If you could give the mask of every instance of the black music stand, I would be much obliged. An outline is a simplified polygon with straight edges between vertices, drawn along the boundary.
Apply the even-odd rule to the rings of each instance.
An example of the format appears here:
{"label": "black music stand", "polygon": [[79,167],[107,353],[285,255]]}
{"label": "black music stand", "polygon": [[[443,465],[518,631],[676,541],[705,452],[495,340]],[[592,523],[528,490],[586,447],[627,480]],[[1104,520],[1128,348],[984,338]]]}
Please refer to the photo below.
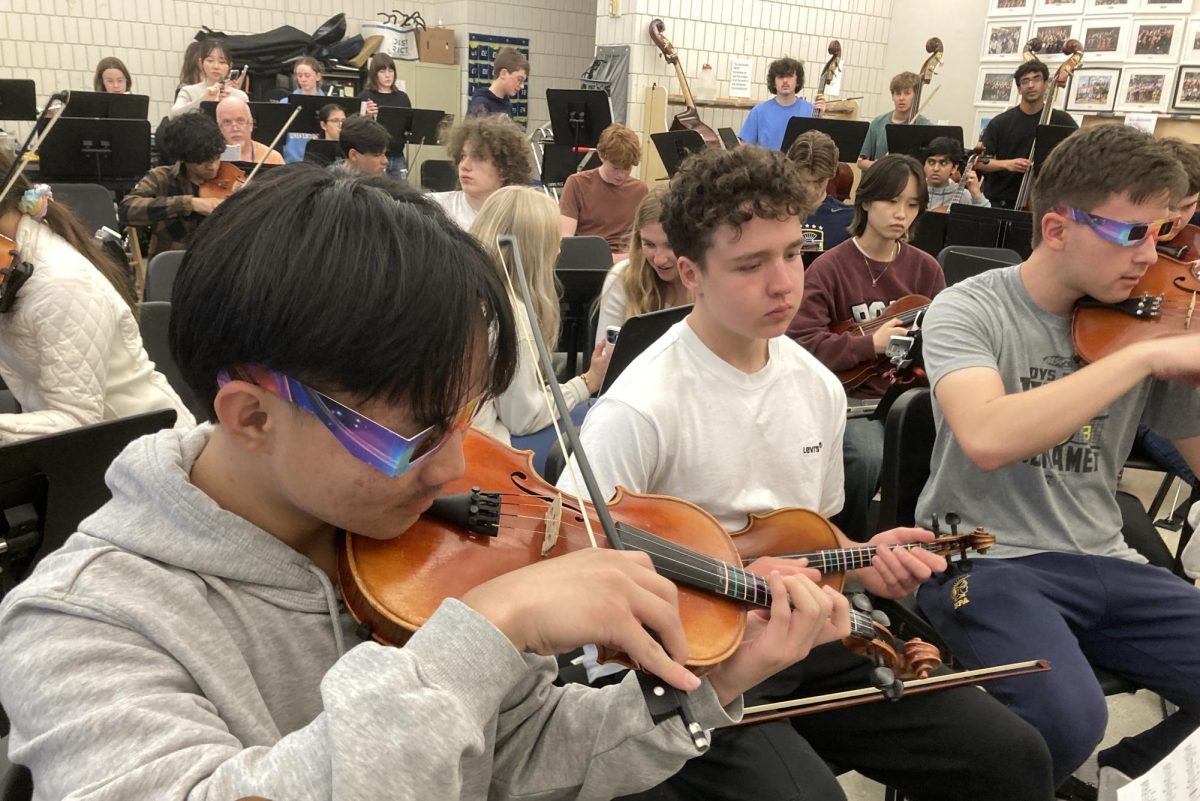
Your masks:
{"label": "black music stand", "polygon": [[148,119],[149,97],[145,95],[129,94],[120,94],[84,91],[71,91],[63,116],[77,118]]}
{"label": "black music stand", "polygon": [[444,111],[439,110],[381,106],[378,111],[377,120],[388,132],[391,138],[388,151],[390,155],[402,155],[407,159],[407,146],[413,144],[420,146],[438,143],[441,124],[446,115]]}
{"label": "black music stand", "polygon": [[692,154],[702,152],[706,146],[704,141],[699,132],[692,130],[651,133],[651,138],[667,171],[668,177],[673,178],[683,161]]}
{"label": "black music stand", "polygon": [[[264,145],[269,145],[283,128],[295,110],[295,106],[270,102],[252,101],[247,103],[254,123],[251,139]],[[200,105],[201,110],[215,120],[217,101],[203,101]],[[297,132],[300,121],[305,115],[302,111],[288,132]]]}
{"label": "black music stand", "polygon": [[41,179],[65,182],[90,182],[104,185],[134,183],[150,169],[150,126],[148,120],[80,118],[64,117],[58,120],[52,136],[46,137],[39,147]]}
{"label": "black music stand", "polygon": [[926,149],[933,140],[942,137],[948,137],[958,142],[961,148],[964,142],[962,126],[922,125],[903,125],[887,124],[885,128],[889,153],[912,156],[923,163]]}
{"label": "black music stand", "polygon": [[948,226],[948,214],[925,212],[910,230],[909,243],[936,258],[946,243],[946,234]]}
{"label": "black music stand", "polygon": [[1057,125],[1038,125],[1036,129],[1033,156],[1033,173],[1037,174],[1045,160],[1056,146],[1078,130],[1076,127]]}
{"label": "black music stand", "polygon": [[868,121],[846,120],[823,117],[794,117],[789,120],[780,152],[787,153],[796,139],[803,133],[810,130],[821,131],[832,138],[838,150],[839,160],[854,163],[861,153],[870,125]]}
{"label": "black music stand", "polygon": [[0,83],[0,120],[23,121],[37,120],[38,113],[35,82],[31,79],[2,79]]}
{"label": "black music stand", "polygon": [[549,143],[544,145],[542,159],[542,169],[540,179],[543,185],[550,186],[562,186],[570,176],[578,171],[583,161],[587,157],[587,153],[577,152],[570,145]]}
{"label": "black music stand", "polygon": [[302,133],[319,135],[323,132],[320,127],[318,114],[321,108],[329,104],[334,104],[342,108],[347,117],[360,113],[366,100],[332,96],[319,96],[292,94],[286,97],[286,103],[273,104],[293,108],[297,105],[307,109],[299,115],[289,130],[293,133]]}
{"label": "black music stand", "polygon": [[603,90],[588,90],[546,89],[550,120],[555,142],[559,144],[568,144],[573,148],[596,149],[601,132],[612,124],[612,110],[610,98]]}
{"label": "black music stand", "polygon": [[343,158],[343,156],[339,142],[335,140],[319,139],[311,139],[307,141],[303,161],[323,167],[327,167]]}
{"label": "black music stand", "polygon": [[965,203],[950,205],[944,245],[963,245],[1004,248],[1008,248],[1018,253],[1022,259],[1028,259],[1032,250],[1032,217],[1031,212],[991,207],[980,207]]}

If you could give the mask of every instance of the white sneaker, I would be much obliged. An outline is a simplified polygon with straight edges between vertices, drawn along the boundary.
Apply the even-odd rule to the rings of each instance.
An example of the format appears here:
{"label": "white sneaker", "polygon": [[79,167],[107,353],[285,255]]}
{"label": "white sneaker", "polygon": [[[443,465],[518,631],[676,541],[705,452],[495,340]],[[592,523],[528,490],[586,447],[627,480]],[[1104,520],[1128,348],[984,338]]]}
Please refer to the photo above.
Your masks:
{"label": "white sneaker", "polygon": [[1134,780],[1116,768],[1102,766],[1099,770],[1098,792],[1097,801],[1116,801],[1118,789],[1130,783]]}

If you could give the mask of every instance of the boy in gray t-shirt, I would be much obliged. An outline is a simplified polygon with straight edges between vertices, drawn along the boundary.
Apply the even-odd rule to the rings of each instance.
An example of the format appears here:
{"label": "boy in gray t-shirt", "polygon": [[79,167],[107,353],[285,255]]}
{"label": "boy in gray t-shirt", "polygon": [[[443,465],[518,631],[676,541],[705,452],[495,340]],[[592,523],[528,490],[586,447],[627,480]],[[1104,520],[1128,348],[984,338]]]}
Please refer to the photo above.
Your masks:
{"label": "boy in gray t-shirt", "polygon": [[1076,302],[1085,295],[1110,304],[1124,301],[1156,257],[1155,244],[1179,225],[1174,209],[1188,186],[1184,171],[1170,151],[1148,136],[1123,126],[1104,126],[1077,133],[1056,149],[1038,178],[1034,194],[1034,252],[1023,265],[992,271],[948,289],[934,301],[924,325],[925,359],[934,393],[937,428],[931,475],[917,506],[918,520],[934,512],[957,511],[968,526],[981,525],[996,534],[997,546],[968,573],[933,577],[919,591],[918,602],[959,658],[972,667],[1047,657],[1054,668],[1048,673],[993,684],[994,692],[1044,735],[1054,759],[1056,780],[1066,779],[1091,753],[1104,734],[1107,707],[1091,665],[1120,672],[1176,703],[1182,709],[1159,725],[1100,753],[1101,788],[1141,774],[1200,723],[1200,650],[1193,645],[1200,626],[1200,591],[1166,571],[1150,566],[1124,543],[1115,496],[1117,476],[1141,421],[1173,440],[1192,468],[1200,466],[1200,335],[1149,340],[1129,345],[1084,366],[1075,359],[1069,322]]}

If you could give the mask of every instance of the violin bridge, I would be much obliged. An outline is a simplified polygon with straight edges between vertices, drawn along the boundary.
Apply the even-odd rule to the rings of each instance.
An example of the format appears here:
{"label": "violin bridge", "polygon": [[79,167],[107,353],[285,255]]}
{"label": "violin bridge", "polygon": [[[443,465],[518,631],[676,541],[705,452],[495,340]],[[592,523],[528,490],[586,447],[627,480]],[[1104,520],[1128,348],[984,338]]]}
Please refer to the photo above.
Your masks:
{"label": "violin bridge", "polygon": [[557,542],[561,527],[561,523],[563,503],[561,494],[556,494],[553,501],[548,506],[544,517],[545,527],[540,555],[546,558]]}

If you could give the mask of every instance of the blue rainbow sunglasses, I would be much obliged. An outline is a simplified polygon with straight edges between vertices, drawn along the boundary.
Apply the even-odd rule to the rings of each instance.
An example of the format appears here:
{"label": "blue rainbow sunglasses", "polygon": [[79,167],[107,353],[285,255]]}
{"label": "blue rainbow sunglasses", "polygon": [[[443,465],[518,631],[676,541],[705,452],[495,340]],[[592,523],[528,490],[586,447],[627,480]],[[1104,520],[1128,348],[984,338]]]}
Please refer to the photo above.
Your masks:
{"label": "blue rainbow sunglasses", "polygon": [[[405,437],[299,381],[276,371],[264,369],[243,369],[238,377],[261,386],[294,405],[315,415],[352,456],[390,477],[399,477],[439,449],[453,433],[464,430],[469,426],[483,396],[478,396],[463,406],[448,423],[431,426],[412,437]],[[224,370],[218,377],[218,385],[223,386],[235,379]]]}
{"label": "blue rainbow sunglasses", "polygon": [[1132,247],[1142,244],[1149,236],[1156,241],[1170,240],[1181,230],[1183,222],[1179,216],[1175,216],[1150,222],[1136,223],[1121,222],[1070,207],[1060,207],[1053,210],[1077,223],[1088,226],[1100,238],[1123,247]]}

